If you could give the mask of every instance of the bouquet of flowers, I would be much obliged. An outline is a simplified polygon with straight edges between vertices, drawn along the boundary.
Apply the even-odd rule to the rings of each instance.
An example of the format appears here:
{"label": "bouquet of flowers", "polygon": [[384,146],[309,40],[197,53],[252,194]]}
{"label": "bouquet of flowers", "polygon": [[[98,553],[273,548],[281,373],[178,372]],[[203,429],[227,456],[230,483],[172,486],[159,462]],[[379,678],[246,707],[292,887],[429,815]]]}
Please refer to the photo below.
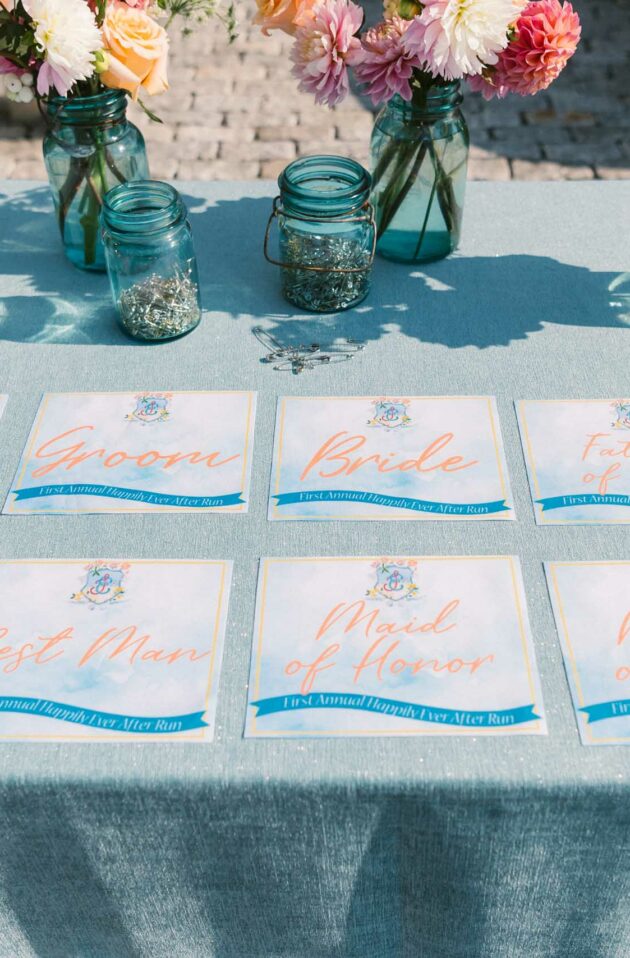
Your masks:
{"label": "bouquet of flowers", "polygon": [[[579,17],[567,0],[406,0],[385,0],[383,21],[365,31],[363,8],[350,0],[259,0],[256,20],[265,34],[277,28],[293,36],[293,71],[301,90],[313,93],[316,101],[332,107],[348,94],[351,69],[355,79],[376,106],[394,101],[427,114],[440,94],[462,81],[488,99],[514,93],[524,97],[546,89],[558,76],[577,47],[581,31]],[[389,228],[417,181],[424,177],[426,189],[438,203],[448,231],[457,233],[461,212],[453,186],[453,176],[463,164],[465,174],[467,135],[465,145],[450,168],[443,149],[432,136],[408,136],[404,143],[380,142],[373,166],[373,197],[380,237]]]}
{"label": "bouquet of flowers", "polygon": [[[219,13],[216,0],[122,0],[0,0],[0,73],[10,77],[5,83],[7,97],[20,102],[30,102],[34,97],[45,98],[51,94],[66,97],[95,95],[107,88],[125,90],[142,105],[140,91],[150,96],[167,90],[168,29],[176,16],[200,21],[214,15],[223,18],[232,37],[235,25],[233,7],[229,7],[224,15]],[[163,25],[158,21],[167,18]]]}
{"label": "bouquet of flowers", "polygon": [[168,30],[176,16],[183,19],[185,32],[189,32],[188,23],[216,16],[224,21],[232,39],[236,25],[231,5],[223,14],[218,8],[218,0],[0,0],[0,69],[8,97],[24,104],[36,99],[49,127],[43,150],[61,232],[69,258],[79,266],[97,269],[105,268],[99,234],[99,215],[102,195],[115,184],[149,176],[141,133],[124,119],[127,94],[154,120],[158,120],[141,98],[167,91]]}

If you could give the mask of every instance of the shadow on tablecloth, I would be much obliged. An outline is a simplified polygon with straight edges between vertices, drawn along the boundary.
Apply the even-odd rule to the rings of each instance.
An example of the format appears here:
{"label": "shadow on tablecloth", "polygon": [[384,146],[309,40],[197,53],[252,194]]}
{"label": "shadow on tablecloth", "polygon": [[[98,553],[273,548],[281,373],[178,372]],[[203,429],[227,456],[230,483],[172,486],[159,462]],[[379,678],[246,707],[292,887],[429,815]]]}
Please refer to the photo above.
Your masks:
{"label": "shadow on tablecloth", "polygon": [[[263,261],[262,238],[270,207],[269,198],[261,197],[211,203],[199,197],[184,195],[193,228],[200,270],[204,310],[254,324],[265,319],[285,342],[327,342],[343,336],[374,342],[396,329],[408,337],[450,348],[504,346],[533,334],[549,322],[576,327],[618,327],[630,324],[627,288],[620,302],[619,284],[624,276],[561,263],[549,257],[527,255],[469,256],[458,254],[440,262],[414,267],[377,260],[372,291],[366,303],[345,313],[317,316],[294,310],[282,299],[277,269]],[[18,342],[137,346],[117,327],[106,276],[77,270],[64,259],[53,216],[47,187],[42,187],[0,197],[0,273],[11,278],[11,295],[5,295],[0,306],[0,339]],[[19,293],[13,293],[18,276]]]}

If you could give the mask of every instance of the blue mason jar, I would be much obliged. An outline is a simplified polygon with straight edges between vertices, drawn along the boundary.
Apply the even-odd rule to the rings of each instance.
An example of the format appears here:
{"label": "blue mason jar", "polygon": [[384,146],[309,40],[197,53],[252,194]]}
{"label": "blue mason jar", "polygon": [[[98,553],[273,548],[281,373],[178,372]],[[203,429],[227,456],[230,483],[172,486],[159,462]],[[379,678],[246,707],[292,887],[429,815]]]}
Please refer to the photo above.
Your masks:
{"label": "blue mason jar", "polygon": [[75,266],[90,270],[105,271],[105,264],[99,226],[99,216],[102,197],[115,185],[135,179],[148,179],[149,175],[144,140],[140,131],[126,119],[127,96],[121,90],[108,90],[92,96],[64,98],[52,95],[47,102],[48,131],[44,139],[43,152],[59,227],[66,255]]}
{"label": "blue mason jar", "polygon": [[[284,298],[299,308],[317,312],[331,312],[349,308],[361,302],[369,292],[376,234],[370,199],[370,174],[354,160],[336,156],[311,156],[291,162],[278,179],[280,194],[275,200],[265,239],[265,253],[267,260],[281,267]],[[279,259],[273,258],[269,251],[270,233],[275,220],[279,231]]]}
{"label": "blue mason jar", "polygon": [[177,191],[168,184],[156,181],[134,181],[116,187],[104,196],[101,218],[106,262],[114,301],[122,328],[133,337],[144,340],[166,340],[181,336],[197,326],[202,316],[197,267],[191,231],[185,204]]}
{"label": "blue mason jar", "polygon": [[423,85],[414,87],[411,102],[395,96],[384,106],[376,118],[371,141],[372,167],[372,196],[378,231],[377,252],[386,258],[403,262],[427,262],[445,257],[457,247],[460,237],[466,181],[469,138],[466,122],[460,108],[462,97],[459,81],[437,82],[432,80]]}

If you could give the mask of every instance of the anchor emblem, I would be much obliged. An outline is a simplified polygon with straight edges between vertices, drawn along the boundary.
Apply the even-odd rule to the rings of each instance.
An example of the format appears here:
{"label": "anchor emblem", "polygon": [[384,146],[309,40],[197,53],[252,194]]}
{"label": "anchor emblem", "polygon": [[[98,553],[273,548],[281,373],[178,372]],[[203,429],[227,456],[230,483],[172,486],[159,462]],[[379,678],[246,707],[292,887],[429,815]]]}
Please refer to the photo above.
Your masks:
{"label": "anchor emblem", "polygon": [[156,422],[162,422],[169,418],[169,401],[172,394],[142,394],[135,397],[136,405],[133,411],[125,416],[126,420],[140,422],[145,425]]}
{"label": "anchor emblem", "polygon": [[405,599],[417,598],[418,587],[414,581],[415,562],[402,560],[394,561],[383,560],[375,563],[373,567],[376,571],[376,580],[374,585],[366,594],[371,598],[395,602]]}
{"label": "anchor emblem", "polygon": [[408,414],[409,401],[396,399],[380,399],[373,402],[373,413],[367,424],[374,427],[379,426],[389,429],[408,427],[411,423],[411,418]]}
{"label": "anchor emblem", "polygon": [[618,429],[626,429],[630,430],[630,400],[619,400],[612,404],[612,408],[616,415],[616,420],[611,423],[612,427]]}
{"label": "anchor emblem", "polygon": [[102,605],[120,600],[124,594],[123,583],[128,564],[103,564],[97,563],[86,567],[86,577],[83,585],[79,592],[72,594],[71,599],[75,601],[86,601],[94,605]]}

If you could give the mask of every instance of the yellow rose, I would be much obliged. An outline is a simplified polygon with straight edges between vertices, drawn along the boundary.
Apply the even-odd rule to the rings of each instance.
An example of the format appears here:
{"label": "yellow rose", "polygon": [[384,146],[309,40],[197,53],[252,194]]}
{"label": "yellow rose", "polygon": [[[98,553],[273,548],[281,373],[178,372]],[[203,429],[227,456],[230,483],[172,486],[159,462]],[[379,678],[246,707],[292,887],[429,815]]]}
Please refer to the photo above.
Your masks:
{"label": "yellow rose", "polygon": [[141,87],[149,95],[161,93],[168,89],[166,66],[168,50],[168,38],[165,30],[142,10],[121,4],[109,4],[102,27],[103,47],[108,68],[99,77],[107,87],[128,90],[136,100]]}

